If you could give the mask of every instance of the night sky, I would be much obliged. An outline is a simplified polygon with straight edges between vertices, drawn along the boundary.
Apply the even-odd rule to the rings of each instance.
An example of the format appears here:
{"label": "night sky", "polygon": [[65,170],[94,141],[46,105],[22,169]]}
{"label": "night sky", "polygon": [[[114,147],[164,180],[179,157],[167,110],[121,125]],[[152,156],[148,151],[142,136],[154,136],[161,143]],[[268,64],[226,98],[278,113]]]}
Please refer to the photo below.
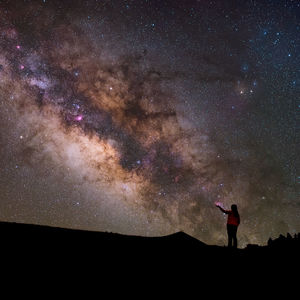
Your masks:
{"label": "night sky", "polygon": [[299,131],[300,80],[300,1],[276,0],[223,1],[191,0],[114,0],[60,1],[56,0],[14,1],[0,1],[0,220],[72,228],[151,236],[165,235],[181,230],[209,244],[223,245],[227,243],[226,230],[226,217],[215,206],[215,201],[222,202],[227,209],[233,203],[237,204],[241,218],[238,236],[240,248],[249,243],[265,244],[270,236],[300,232],[299,163]]}

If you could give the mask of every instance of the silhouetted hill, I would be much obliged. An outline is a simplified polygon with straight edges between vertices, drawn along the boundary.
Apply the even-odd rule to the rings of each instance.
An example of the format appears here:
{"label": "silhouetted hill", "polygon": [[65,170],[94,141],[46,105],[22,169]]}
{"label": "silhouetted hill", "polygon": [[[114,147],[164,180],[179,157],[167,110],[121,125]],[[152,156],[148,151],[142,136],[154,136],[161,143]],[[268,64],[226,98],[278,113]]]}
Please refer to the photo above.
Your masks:
{"label": "silhouetted hill", "polygon": [[266,268],[273,266],[285,266],[289,264],[295,268],[299,266],[298,259],[300,247],[300,235],[281,237],[274,240],[269,240],[268,246],[249,245],[244,249],[229,249],[225,247],[208,245],[182,232],[175,233],[171,235],[160,237],[144,237],[124,235],[112,233],[67,229],[35,225],[0,222],[1,248],[1,255],[5,263],[11,263],[46,266],[56,265],[80,268],[84,268],[88,266],[103,269],[104,265],[113,268],[122,266],[125,270],[134,266],[145,270],[159,267],[167,270],[181,268],[193,270],[197,272],[213,268],[217,268],[220,263],[222,269],[229,269],[234,265],[243,268],[253,268],[257,267]]}

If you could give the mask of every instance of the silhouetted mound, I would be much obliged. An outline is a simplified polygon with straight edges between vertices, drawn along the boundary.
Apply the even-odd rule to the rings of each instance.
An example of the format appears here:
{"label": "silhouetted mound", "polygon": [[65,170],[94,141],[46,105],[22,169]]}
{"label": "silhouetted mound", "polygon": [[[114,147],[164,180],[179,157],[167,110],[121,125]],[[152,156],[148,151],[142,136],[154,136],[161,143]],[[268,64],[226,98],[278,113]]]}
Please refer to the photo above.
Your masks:
{"label": "silhouetted mound", "polygon": [[174,268],[174,266],[194,268],[196,272],[200,268],[205,268],[222,264],[222,269],[227,268],[233,265],[250,266],[253,262],[257,265],[271,265],[291,263],[296,267],[300,248],[300,234],[296,234],[293,238],[289,233],[287,237],[281,236],[274,240],[270,239],[267,246],[249,245],[244,249],[232,249],[225,247],[208,245],[182,232],[175,233],[171,235],[160,237],[145,237],[133,236],[110,233],[67,229],[35,225],[0,222],[1,242],[1,253],[8,263],[12,261],[44,264],[63,264],[73,265],[84,264],[103,267],[103,265],[119,266],[124,264],[128,267],[140,264],[143,268],[161,266]]}

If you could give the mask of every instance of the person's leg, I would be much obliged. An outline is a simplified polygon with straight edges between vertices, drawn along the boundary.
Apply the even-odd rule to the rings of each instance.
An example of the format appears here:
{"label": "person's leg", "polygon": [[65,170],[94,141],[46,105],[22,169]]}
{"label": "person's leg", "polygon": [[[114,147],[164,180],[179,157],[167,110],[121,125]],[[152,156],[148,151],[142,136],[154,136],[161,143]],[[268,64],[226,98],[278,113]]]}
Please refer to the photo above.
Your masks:
{"label": "person's leg", "polygon": [[232,230],[233,246],[235,248],[237,248],[237,226],[232,226],[233,227]]}
{"label": "person's leg", "polygon": [[228,247],[232,247],[232,232],[231,227],[228,223],[227,225],[227,229],[228,241]]}

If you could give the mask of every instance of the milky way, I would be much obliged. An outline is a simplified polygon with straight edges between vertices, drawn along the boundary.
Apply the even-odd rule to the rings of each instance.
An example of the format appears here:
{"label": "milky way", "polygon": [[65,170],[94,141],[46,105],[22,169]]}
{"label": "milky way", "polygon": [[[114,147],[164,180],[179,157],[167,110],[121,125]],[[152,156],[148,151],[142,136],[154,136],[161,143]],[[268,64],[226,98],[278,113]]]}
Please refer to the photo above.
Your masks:
{"label": "milky way", "polygon": [[[237,8],[233,0],[224,5],[221,1],[191,1],[187,6],[174,1],[95,1],[2,1],[0,9],[0,35],[1,159],[1,219],[12,221],[76,228],[153,236],[182,230],[208,243],[225,244],[225,218],[213,204],[218,200],[228,207],[234,202],[238,205],[242,221],[239,231],[240,246],[250,242],[265,243],[268,238],[282,233],[299,231],[299,199],[296,192],[297,185],[296,124],[296,96],[299,91],[300,74],[295,66],[299,60],[299,32],[299,7],[291,1],[285,8],[285,14],[280,14],[281,6],[272,5],[271,1],[253,2]],[[270,12],[266,20],[262,18],[266,6]]]}

